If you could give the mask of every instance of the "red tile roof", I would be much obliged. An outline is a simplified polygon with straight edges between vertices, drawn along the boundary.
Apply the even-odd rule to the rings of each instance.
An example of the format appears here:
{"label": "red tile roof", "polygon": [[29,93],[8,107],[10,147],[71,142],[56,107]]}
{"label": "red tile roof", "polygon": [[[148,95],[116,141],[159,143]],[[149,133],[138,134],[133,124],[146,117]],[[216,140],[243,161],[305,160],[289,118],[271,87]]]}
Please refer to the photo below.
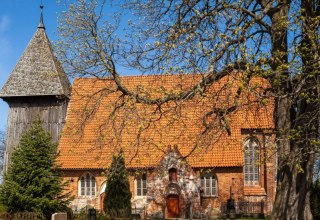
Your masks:
{"label": "red tile roof", "polygon": [[[231,136],[226,133],[224,122],[208,117],[208,123],[212,123],[212,129],[204,134],[203,117],[204,113],[215,107],[222,107],[231,106],[234,100],[234,96],[240,84],[241,74],[235,73],[222,79],[210,86],[204,96],[198,95],[191,100],[183,101],[178,103],[172,102],[162,105],[161,110],[157,107],[144,104],[136,104],[134,100],[127,97],[121,97],[120,92],[112,92],[117,88],[112,80],[104,79],[75,79],[72,90],[72,96],[69,104],[65,127],[58,148],[58,155],[57,162],[62,165],[62,169],[96,169],[105,168],[110,165],[113,154],[118,151],[121,146],[124,150],[127,168],[140,168],[157,166],[164,154],[171,147],[176,146],[184,157],[192,152],[185,160],[193,167],[220,167],[243,166],[243,158],[241,129],[269,129],[274,127],[272,118],[273,112],[273,102],[269,99],[258,102],[256,97],[259,93],[258,87],[268,87],[268,83],[261,78],[255,78],[250,81],[250,89],[245,89],[242,93],[237,110],[228,115],[227,120],[231,130]],[[166,93],[177,92],[187,88],[191,88],[202,76],[195,74],[188,74],[184,75],[171,75],[129,76],[120,78],[129,89],[139,91],[150,97],[158,97]],[[124,99],[124,104],[115,110],[115,106],[121,104]]]}

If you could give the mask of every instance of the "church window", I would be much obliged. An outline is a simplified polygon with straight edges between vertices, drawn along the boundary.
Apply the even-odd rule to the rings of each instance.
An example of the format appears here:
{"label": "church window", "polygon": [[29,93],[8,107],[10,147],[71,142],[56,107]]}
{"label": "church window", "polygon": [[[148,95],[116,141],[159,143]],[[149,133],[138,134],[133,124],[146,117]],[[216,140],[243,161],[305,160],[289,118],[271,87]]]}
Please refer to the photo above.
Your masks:
{"label": "church window", "polygon": [[201,176],[200,182],[202,190],[203,190],[203,195],[206,196],[216,196],[217,194],[217,181],[215,176],[207,175],[205,176]]}
{"label": "church window", "polygon": [[146,196],[147,194],[147,181],[146,174],[142,174],[144,175],[141,175],[137,177],[135,183],[136,181],[136,196]]}
{"label": "church window", "polygon": [[93,176],[88,173],[87,174],[81,177],[79,182],[80,182],[79,189],[80,187],[80,195],[83,196],[95,196],[96,192],[96,182],[94,176]]}
{"label": "church window", "polygon": [[259,145],[257,140],[253,138],[250,138],[245,141],[244,146],[244,160],[245,164],[244,165],[244,179],[245,185],[258,185],[259,183]]}

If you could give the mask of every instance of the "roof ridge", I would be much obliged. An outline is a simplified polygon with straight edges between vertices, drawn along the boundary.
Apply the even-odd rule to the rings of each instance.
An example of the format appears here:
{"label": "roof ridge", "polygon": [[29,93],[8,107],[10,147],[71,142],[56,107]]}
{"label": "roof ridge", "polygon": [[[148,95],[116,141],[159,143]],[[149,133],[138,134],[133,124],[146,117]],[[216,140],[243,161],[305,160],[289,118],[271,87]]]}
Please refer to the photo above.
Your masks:
{"label": "roof ridge", "polygon": [[[164,77],[164,78],[168,77],[173,77],[177,76],[177,77],[181,76],[182,77],[186,76],[190,77],[199,76],[203,76],[209,73],[207,72],[203,73],[179,73],[163,74],[159,73],[155,74],[148,74],[132,75],[128,75],[120,76],[120,78],[150,78],[155,77],[153,78],[160,77]],[[111,76],[103,78],[95,77],[75,77],[74,80],[112,80]],[[243,71],[239,70],[236,69],[232,71],[237,71],[235,72],[240,73]]]}
{"label": "roof ridge", "polygon": [[[141,78],[162,77],[166,77],[183,76],[200,76],[204,74],[196,73],[185,73],[187,74],[182,73],[178,73],[176,74],[159,74],[141,75],[132,75],[120,76],[120,78]],[[102,78],[92,77],[76,77],[73,79],[78,80],[112,80],[111,77]]]}

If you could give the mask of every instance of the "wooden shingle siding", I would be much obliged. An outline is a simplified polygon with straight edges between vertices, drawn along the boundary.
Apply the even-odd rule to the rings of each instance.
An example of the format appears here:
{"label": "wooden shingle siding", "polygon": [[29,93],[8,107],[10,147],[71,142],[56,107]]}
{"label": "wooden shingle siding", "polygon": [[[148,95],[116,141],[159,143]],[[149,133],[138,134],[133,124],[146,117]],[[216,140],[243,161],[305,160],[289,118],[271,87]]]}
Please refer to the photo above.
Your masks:
{"label": "wooden shingle siding", "polygon": [[[38,117],[43,121],[43,128],[50,133],[53,142],[58,143],[63,127],[66,114],[67,104],[67,99],[60,99],[60,100],[53,96],[47,96],[43,97],[26,97],[12,98],[8,101],[10,109],[9,110],[7,132],[6,147],[6,151],[10,159],[10,156],[17,145],[22,135],[30,126],[34,120]],[[9,158],[6,164],[10,162]]]}

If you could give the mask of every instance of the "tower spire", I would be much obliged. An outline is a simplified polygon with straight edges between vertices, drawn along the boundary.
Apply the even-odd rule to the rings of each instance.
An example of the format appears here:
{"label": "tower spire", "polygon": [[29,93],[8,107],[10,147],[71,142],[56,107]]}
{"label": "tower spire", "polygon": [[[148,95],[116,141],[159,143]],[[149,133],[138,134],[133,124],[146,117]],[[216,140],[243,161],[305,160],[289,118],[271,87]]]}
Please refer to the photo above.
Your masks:
{"label": "tower spire", "polygon": [[42,0],[41,0],[40,5],[40,21],[38,27],[39,28],[45,29],[45,27],[43,21],[43,9],[44,7],[42,3]]}

